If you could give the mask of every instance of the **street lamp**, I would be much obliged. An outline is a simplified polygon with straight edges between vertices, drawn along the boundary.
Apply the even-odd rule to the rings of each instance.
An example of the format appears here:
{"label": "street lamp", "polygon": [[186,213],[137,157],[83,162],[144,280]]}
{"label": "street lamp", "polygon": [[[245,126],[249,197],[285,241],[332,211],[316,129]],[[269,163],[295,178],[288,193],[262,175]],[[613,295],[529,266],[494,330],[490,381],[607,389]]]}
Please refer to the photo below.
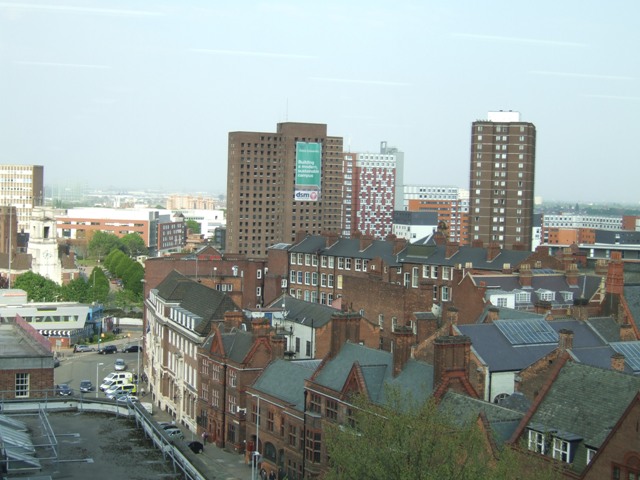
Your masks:
{"label": "street lamp", "polygon": [[96,393],[96,398],[98,398],[99,382],[98,370],[99,366],[103,366],[105,364],[103,363],[97,363],[96,366],[96,383],[95,387]]}

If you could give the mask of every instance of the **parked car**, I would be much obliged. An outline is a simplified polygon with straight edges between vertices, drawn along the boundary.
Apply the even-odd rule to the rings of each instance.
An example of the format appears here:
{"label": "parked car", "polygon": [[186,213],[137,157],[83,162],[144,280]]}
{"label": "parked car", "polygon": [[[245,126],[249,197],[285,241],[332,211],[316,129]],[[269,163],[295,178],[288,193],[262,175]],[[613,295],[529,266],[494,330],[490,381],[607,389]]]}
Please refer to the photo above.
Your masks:
{"label": "parked car", "polygon": [[165,433],[170,437],[173,438],[177,438],[181,440],[184,440],[184,435],[180,429],[180,428],[174,426],[173,428],[165,429]]}
{"label": "parked car", "polygon": [[80,391],[83,393],[88,393],[92,391],[93,391],[93,385],[91,381],[89,380],[82,380],[80,383]]}
{"label": "parked car", "polygon": [[137,345],[132,345],[125,347],[122,352],[129,353],[142,351],[142,348]]}
{"label": "parked car", "polygon": [[101,354],[110,354],[117,353],[117,346],[113,345],[108,345],[104,347],[98,352]]}
{"label": "parked car", "polygon": [[116,385],[109,389],[105,390],[106,397],[110,399],[114,399],[118,396],[125,394],[133,394],[137,393],[136,385],[132,384],[123,384],[121,385]]}
{"label": "parked car", "polygon": [[124,360],[125,359],[117,359],[114,364],[114,369],[117,371],[122,371],[126,370],[127,366]]}
{"label": "parked car", "polygon": [[139,400],[138,397],[130,393],[124,393],[114,397],[115,401],[118,402],[124,403],[131,402],[136,402]]}
{"label": "parked car", "polygon": [[95,348],[88,345],[80,344],[78,344],[74,346],[74,353],[92,352],[95,351]]}
{"label": "parked car", "polygon": [[68,384],[59,384],[55,386],[55,391],[57,395],[66,396],[70,396],[73,394],[73,390],[71,388]]}

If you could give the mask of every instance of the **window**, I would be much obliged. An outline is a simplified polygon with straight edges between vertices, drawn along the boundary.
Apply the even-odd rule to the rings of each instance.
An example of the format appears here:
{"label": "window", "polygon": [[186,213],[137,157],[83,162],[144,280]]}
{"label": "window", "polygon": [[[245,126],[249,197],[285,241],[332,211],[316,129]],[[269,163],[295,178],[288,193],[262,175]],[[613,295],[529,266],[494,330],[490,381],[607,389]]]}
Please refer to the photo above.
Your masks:
{"label": "window", "polygon": [[338,404],[335,400],[327,398],[325,406],[326,417],[329,419],[336,421],[338,417]]}
{"label": "window", "polygon": [[438,277],[438,266],[432,266],[431,269],[431,278],[437,279]]}
{"label": "window", "polygon": [[315,393],[311,393],[310,399],[309,410],[309,411],[320,414],[321,412],[322,405],[322,401],[321,396]]}
{"label": "window", "polygon": [[305,265],[308,266],[311,264],[311,254],[305,254]]}
{"label": "window", "polygon": [[516,298],[516,303],[526,303],[530,302],[530,293],[528,292],[517,292],[516,295],[515,300]]}
{"label": "window", "polygon": [[291,253],[290,256],[290,263],[291,265],[295,265],[296,263],[296,258],[297,258],[295,253]]}
{"label": "window", "polygon": [[439,292],[439,290],[438,285],[434,285],[433,288],[433,294],[432,299],[434,300],[438,300]]}
{"label": "window", "polygon": [[313,254],[312,257],[312,266],[317,267],[318,263],[318,256],[315,254]]}
{"label": "window", "polygon": [[507,307],[507,298],[503,297],[500,297],[496,299],[496,306],[499,307]]}
{"label": "window", "polygon": [[410,286],[411,282],[411,275],[409,272],[405,272],[404,275],[404,287],[407,288]]}
{"label": "window", "polygon": [[213,364],[212,367],[212,380],[217,381],[221,380],[220,379],[220,365],[216,364]]}
{"label": "window", "polygon": [[311,283],[311,272],[307,272],[309,271],[305,272],[305,285],[310,285]]}
{"label": "window", "polygon": [[289,445],[295,447],[297,444],[297,429],[295,425],[289,425],[289,429],[288,436]]}
{"label": "window", "polygon": [[297,282],[298,284],[302,284],[303,282],[303,276],[304,272],[302,271],[298,271],[297,274]]}
{"label": "window", "polygon": [[300,338],[298,337],[296,337],[295,342],[295,351],[296,353],[300,353]]}
{"label": "window", "polygon": [[320,285],[323,287],[326,287],[327,285],[327,274],[323,273],[321,275]]}
{"label": "window", "polygon": [[362,259],[358,258],[356,258],[355,261],[355,271],[361,271],[362,269]]}
{"label": "window", "polygon": [[29,384],[30,378],[28,373],[17,373],[15,376],[15,398],[25,398],[29,397],[30,393],[30,388]]}
{"label": "window", "polygon": [[333,288],[334,284],[334,276],[333,274],[329,274],[328,277],[327,286]]}
{"label": "window", "polygon": [[306,341],[306,347],[305,352],[307,357],[311,357],[311,343],[310,341]]}
{"label": "window", "polygon": [[597,450],[587,447],[587,453],[586,464],[588,465],[596,454]]}
{"label": "window", "polygon": [[383,314],[379,314],[378,317],[378,323],[381,331],[382,330],[384,329],[384,316]]}
{"label": "window", "polygon": [[228,398],[228,409],[229,413],[231,413],[235,415],[237,410],[237,403],[236,396],[234,395],[229,395]]}
{"label": "window", "polygon": [[219,408],[220,404],[220,396],[219,391],[214,389],[213,391],[212,389],[212,401],[211,403],[213,407],[218,408]]}
{"label": "window", "polygon": [[309,430],[308,429],[307,433],[305,454],[307,460],[316,463],[320,463],[321,459],[321,433]]}
{"label": "window", "polygon": [[327,257],[325,256],[321,256],[321,266],[322,268],[326,268],[327,266]]}
{"label": "window", "polygon": [[299,265],[303,265],[303,259],[304,255],[302,253],[298,253],[297,256],[297,264]]}
{"label": "window", "polygon": [[419,278],[419,268],[417,267],[413,267],[412,269],[412,273],[411,284],[412,288],[418,288]]}
{"label": "window", "polygon": [[229,386],[232,387],[236,387],[237,385],[237,372],[234,370],[229,370]]}
{"label": "window", "polygon": [[345,258],[345,270],[350,270],[351,268],[351,263],[352,259],[350,258]]}
{"label": "window", "polygon": [[344,269],[344,261],[345,259],[343,257],[339,257],[338,260],[338,269]]}
{"label": "window", "polygon": [[564,462],[569,463],[570,444],[566,441],[559,438],[553,438],[553,450],[552,455],[554,459],[563,461]]}
{"label": "window", "polygon": [[443,266],[442,269],[442,279],[445,280],[450,280],[451,278],[451,267]]}
{"label": "window", "polygon": [[441,289],[441,300],[444,301],[449,301],[450,299],[450,290],[448,286],[442,286]]}
{"label": "window", "polygon": [[261,287],[256,287],[256,297],[260,297],[262,292],[261,291]]}
{"label": "window", "polygon": [[227,441],[232,442],[232,443],[236,441],[236,428],[235,424],[231,423],[228,424],[227,435]]}
{"label": "window", "polygon": [[311,281],[312,286],[317,286],[318,282],[318,273],[313,271]]}
{"label": "window", "polygon": [[290,283],[296,283],[297,274],[295,270],[292,270],[290,273]]}
{"label": "window", "polygon": [[273,432],[274,430],[274,425],[275,413],[273,410],[269,409],[267,413],[267,421],[266,426],[268,431]]}
{"label": "window", "polygon": [[428,265],[423,265],[422,270],[422,274],[423,278],[429,278],[430,276],[430,266]]}
{"label": "window", "polygon": [[334,268],[334,265],[335,257],[328,257],[328,268]]}
{"label": "window", "polygon": [[528,439],[528,449],[537,453],[544,454],[546,453],[545,444],[545,439],[543,434],[539,432],[533,430],[529,430]]}

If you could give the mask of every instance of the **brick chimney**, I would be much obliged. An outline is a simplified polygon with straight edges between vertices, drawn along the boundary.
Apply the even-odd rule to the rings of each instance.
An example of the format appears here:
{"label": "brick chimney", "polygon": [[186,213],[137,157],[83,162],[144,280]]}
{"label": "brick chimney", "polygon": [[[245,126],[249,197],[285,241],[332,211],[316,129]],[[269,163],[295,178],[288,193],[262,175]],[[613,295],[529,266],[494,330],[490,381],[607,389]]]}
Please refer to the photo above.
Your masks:
{"label": "brick chimney", "polygon": [[337,232],[332,231],[330,232],[325,233],[325,238],[326,242],[325,245],[326,247],[330,247],[335,244],[338,240],[339,236]]}
{"label": "brick chimney", "polygon": [[359,250],[362,251],[369,247],[369,246],[373,244],[374,239],[373,236],[366,234],[368,235],[362,235],[359,240]]}
{"label": "brick chimney", "polygon": [[626,323],[620,326],[620,341],[635,341],[638,339],[636,339],[634,331],[632,325],[628,323]]}
{"label": "brick chimney", "polygon": [[441,384],[447,374],[455,373],[462,374],[468,378],[468,368],[470,360],[470,353],[471,341],[469,337],[465,336],[439,336],[434,343],[434,386]]}
{"label": "brick chimney", "polygon": [[519,280],[520,286],[525,287],[532,287],[532,282],[533,274],[529,264],[521,264],[519,271]]}
{"label": "brick chimney", "polygon": [[571,311],[572,316],[577,320],[585,321],[589,318],[588,305],[588,299],[582,297],[574,299],[573,304]]}
{"label": "brick chimney", "polygon": [[565,273],[566,280],[568,285],[570,285],[574,286],[578,285],[578,272],[577,265],[573,263],[570,263],[572,264],[566,266]]}
{"label": "brick chimney", "polygon": [[597,275],[603,276],[607,274],[608,266],[608,261],[605,259],[597,259],[595,265],[594,269],[594,273]]}
{"label": "brick chimney", "polygon": [[449,259],[459,251],[460,246],[459,242],[447,242],[446,245],[445,256],[448,260]]}
{"label": "brick chimney", "polygon": [[472,241],[471,246],[474,248],[484,248],[484,245],[482,240],[477,239]]}
{"label": "brick chimney", "polygon": [[494,321],[499,320],[499,308],[495,307],[489,307],[487,317],[488,322],[489,322],[493,323]]}
{"label": "brick chimney", "polygon": [[242,324],[244,320],[244,315],[242,311],[228,311],[224,313],[224,324],[229,328],[233,328],[240,329]]}
{"label": "brick chimney", "polygon": [[563,270],[567,273],[573,264],[574,266],[573,258],[573,254],[571,248],[566,247],[564,248],[563,248],[560,256],[560,260],[562,261],[563,266]]}
{"label": "brick chimney", "polygon": [[558,346],[559,350],[563,352],[566,350],[570,350],[573,346],[573,342],[574,332],[568,329],[562,329],[558,332],[559,334],[559,341]]}
{"label": "brick chimney", "polygon": [[491,242],[488,246],[486,250],[487,256],[487,261],[491,261],[495,259],[500,253],[501,251],[499,243]]}
{"label": "brick chimney", "polygon": [[400,238],[395,238],[394,243],[393,254],[395,255],[399,253],[405,248],[407,243],[406,239]]}
{"label": "brick chimney", "polygon": [[275,360],[284,358],[284,355],[286,343],[286,338],[282,335],[271,335],[270,339],[271,349],[271,360]]}
{"label": "brick chimney", "polygon": [[622,372],[624,371],[625,363],[625,357],[623,354],[619,353],[614,353],[611,357],[611,370]]}
{"label": "brick chimney", "polygon": [[546,315],[550,313],[552,305],[551,302],[547,301],[539,300],[534,305],[534,310],[536,314]]}
{"label": "brick chimney", "polygon": [[414,342],[414,335],[410,326],[400,326],[395,329],[393,333],[393,376],[395,377],[401,373],[407,362],[411,357],[411,348]]}
{"label": "brick chimney", "polygon": [[457,308],[453,306],[449,306],[447,310],[447,318],[448,324],[452,326],[456,326],[458,323],[459,314]]}
{"label": "brick chimney", "polygon": [[605,293],[622,295],[624,286],[623,268],[624,268],[621,257],[621,253],[616,251],[617,252],[611,252],[611,257],[608,266],[605,287],[607,292]]}
{"label": "brick chimney", "polygon": [[256,318],[252,320],[251,327],[252,331],[255,336],[268,336],[271,328],[269,321],[265,318]]}
{"label": "brick chimney", "polygon": [[306,231],[302,230],[298,230],[295,235],[295,244],[297,244],[303,241],[307,236],[308,235]]}

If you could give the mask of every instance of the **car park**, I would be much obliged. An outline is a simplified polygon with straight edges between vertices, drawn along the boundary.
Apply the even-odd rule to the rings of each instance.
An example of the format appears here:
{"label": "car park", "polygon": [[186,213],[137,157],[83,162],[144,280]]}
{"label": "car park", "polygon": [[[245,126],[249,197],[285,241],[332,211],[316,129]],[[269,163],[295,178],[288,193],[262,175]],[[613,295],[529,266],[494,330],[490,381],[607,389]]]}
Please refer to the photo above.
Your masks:
{"label": "car park", "polygon": [[114,369],[117,371],[122,371],[126,370],[127,366],[124,360],[125,359],[117,359],[114,364]]}
{"label": "car park", "polygon": [[56,395],[65,396],[70,396],[73,394],[73,390],[71,388],[68,384],[59,384],[55,386],[55,389]]}
{"label": "car park", "polygon": [[80,391],[83,393],[88,393],[92,391],[93,391],[93,385],[91,381],[89,380],[82,380],[80,383]]}
{"label": "car park", "polygon": [[100,350],[99,353],[104,355],[105,354],[112,354],[117,353],[117,346],[115,345],[107,345]]}
{"label": "car park", "polygon": [[80,344],[78,344],[74,346],[74,353],[78,353],[91,352],[95,351],[95,348],[88,345]]}

